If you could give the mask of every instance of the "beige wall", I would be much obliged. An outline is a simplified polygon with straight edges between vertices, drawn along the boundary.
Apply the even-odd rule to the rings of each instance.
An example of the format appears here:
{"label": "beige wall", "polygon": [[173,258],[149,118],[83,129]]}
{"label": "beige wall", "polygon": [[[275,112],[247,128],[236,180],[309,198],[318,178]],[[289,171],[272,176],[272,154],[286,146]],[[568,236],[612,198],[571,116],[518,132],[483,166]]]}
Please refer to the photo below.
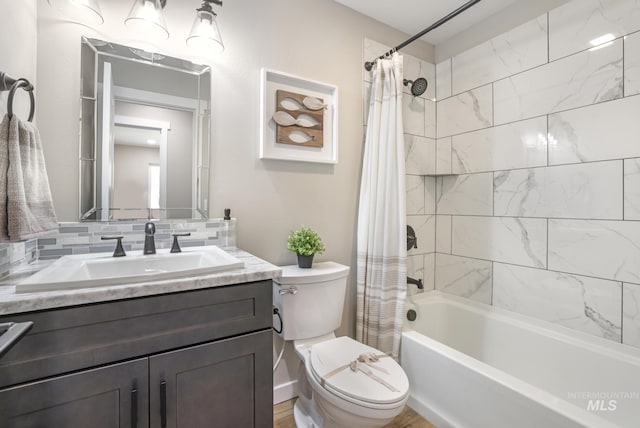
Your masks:
{"label": "beige wall", "polygon": [[[148,164],[160,164],[159,153],[159,148],[143,147],[120,144],[116,141],[114,152],[114,183],[113,204],[113,208],[137,208],[146,209],[148,206],[148,192],[149,188],[148,183]],[[126,213],[123,214],[126,219]]]}
{"label": "beige wall", "polygon": [[[15,78],[25,78],[36,84],[36,47],[37,41],[36,0],[23,0],[19,1],[7,0],[0,0],[0,70]],[[29,111],[29,96],[21,91],[14,97],[14,113],[20,117],[26,119]],[[7,102],[8,92],[0,92],[0,119],[7,111]],[[36,97],[39,92],[36,86]]]}

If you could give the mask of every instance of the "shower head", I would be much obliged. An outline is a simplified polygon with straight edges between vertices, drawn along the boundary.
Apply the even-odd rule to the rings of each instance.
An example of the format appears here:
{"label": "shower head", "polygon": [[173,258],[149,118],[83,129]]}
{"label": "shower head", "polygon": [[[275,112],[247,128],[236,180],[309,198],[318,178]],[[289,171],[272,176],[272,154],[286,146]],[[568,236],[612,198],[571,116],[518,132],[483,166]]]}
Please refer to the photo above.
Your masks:
{"label": "shower head", "polygon": [[428,87],[428,83],[426,79],[421,77],[413,81],[405,79],[403,81],[404,86],[411,85],[411,92],[414,97],[422,96]]}

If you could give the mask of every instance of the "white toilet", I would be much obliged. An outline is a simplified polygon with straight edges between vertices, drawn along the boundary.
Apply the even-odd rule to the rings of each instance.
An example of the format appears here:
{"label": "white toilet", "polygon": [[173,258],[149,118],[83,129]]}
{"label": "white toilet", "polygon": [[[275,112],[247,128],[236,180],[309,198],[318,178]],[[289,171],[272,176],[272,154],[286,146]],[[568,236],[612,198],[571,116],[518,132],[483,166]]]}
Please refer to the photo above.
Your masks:
{"label": "white toilet", "polygon": [[348,337],[336,337],[334,333],[341,323],[349,267],[332,262],[314,263],[312,269],[300,269],[296,265],[282,267],[282,275],[274,280],[274,304],[279,308],[283,321],[283,330],[281,334],[284,340],[293,340],[295,349],[305,365],[298,378],[299,397],[294,406],[294,416],[297,428],[326,427],[382,427],[402,412],[408,398],[409,381],[403,370],[395,361],[376,349],[358,342]]}

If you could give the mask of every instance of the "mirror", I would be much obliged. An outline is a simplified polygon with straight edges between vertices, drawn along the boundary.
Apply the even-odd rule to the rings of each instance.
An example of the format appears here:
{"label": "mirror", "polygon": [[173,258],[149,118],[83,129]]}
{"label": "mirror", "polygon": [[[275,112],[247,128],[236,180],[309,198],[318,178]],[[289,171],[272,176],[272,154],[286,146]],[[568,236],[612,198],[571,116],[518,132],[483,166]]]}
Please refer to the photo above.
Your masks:
{"label": "mirror", "polygon": [[101,221],[147,219],[208,218],[211,71],[210,67],[113,43],[83,37],[81,44],[81,94],[80,161],[80,221]]}

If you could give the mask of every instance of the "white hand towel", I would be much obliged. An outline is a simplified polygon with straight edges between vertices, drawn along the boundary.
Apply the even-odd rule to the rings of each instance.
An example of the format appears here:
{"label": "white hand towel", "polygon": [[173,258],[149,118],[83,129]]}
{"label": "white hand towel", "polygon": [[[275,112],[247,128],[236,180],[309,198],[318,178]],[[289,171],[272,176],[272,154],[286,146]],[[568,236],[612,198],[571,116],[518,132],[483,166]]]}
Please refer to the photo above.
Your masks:
{"label": "white hand towel", "polygon": [[57,230],[58,226],[51,195],[39,133],[37,129],[30,123],[21,120],[14,114],[11,119],[6,115],[0,125],[0,238],[15,241],[31,239],[50,231]]}

